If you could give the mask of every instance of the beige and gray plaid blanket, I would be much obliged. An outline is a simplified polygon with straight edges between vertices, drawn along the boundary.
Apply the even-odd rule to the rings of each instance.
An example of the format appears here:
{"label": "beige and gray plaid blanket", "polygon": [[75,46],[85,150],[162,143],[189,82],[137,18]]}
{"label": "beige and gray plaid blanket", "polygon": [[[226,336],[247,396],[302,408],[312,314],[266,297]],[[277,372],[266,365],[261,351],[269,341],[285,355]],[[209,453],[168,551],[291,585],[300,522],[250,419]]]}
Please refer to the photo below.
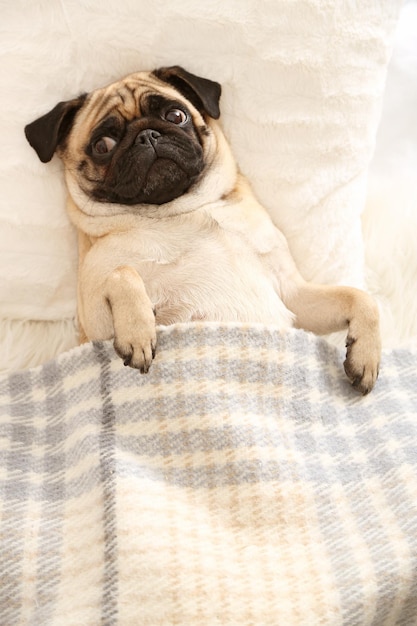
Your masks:
{"label": "beige and gray plaid blanket", "polygon": [[199,324],[160,328],[157,356],[148,376],[124,367],[109,343],[82,346],[39,368],[0,377],[0,508],[1,519],[0,566],[0,625],[109,626],[253,626],[409,626],[417,624],[417,355],[404,349],[384,354],[380,379],[374,391],[364,399],[351,389],[342,370],[343,354],[320,339],[299,331],[281,332],[271,327]]}

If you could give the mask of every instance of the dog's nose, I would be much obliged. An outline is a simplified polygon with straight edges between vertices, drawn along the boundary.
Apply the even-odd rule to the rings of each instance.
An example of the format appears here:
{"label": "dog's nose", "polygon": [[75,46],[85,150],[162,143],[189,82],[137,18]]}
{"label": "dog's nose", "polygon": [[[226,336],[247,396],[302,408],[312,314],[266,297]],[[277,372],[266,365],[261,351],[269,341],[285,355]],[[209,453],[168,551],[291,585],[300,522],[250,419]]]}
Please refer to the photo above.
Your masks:
{"label": "dog's nose", "polygon": [[161,136],[161,135],[158,131],[151,129],[145,129],[140,132],[137,136],[135,142],[136,144],[152,146],[153,147]]}

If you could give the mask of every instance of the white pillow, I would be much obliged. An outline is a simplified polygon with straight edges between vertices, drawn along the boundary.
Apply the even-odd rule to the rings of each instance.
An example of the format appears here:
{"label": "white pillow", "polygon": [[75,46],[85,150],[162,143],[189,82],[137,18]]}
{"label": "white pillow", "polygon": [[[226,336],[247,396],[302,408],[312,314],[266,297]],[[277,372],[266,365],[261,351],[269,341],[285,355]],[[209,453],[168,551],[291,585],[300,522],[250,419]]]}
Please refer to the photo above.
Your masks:
{"label": "white pillow", "polygon": [[0,293],[0,318],[55,320],[74,317],[76,305],[76,240],[65,213],[61,163],[56,157],[47,165],[41,164],[25,140],[23,126],[50,109],[58,102],[100,86],[133,71],[178,63],[191,71],[223,83],[222,121],[240,166],[290,242],[291,248],[304,277],[318,281],[361,285],[363,276],[363,257],[360,217],[364,202],[367,167],[372,154],[393,33],[401,2],[390,0],[371,3],[329,2],[302,0],[260,3],[256,0],[231,0],[221,3],[199,3],[183,0],[156,3],[133,0],[21,2],[6,3],[2,11],[2,44],[0,52],[0,83],[2,98],[0,169]]}

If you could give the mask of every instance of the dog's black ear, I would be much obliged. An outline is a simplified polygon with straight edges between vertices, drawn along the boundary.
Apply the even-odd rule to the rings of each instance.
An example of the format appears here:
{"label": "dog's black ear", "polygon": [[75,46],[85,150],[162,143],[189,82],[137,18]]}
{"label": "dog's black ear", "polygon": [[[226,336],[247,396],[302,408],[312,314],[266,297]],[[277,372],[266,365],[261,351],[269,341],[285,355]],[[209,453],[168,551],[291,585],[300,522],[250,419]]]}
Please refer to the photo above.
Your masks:
{"label": "dog's black ear", "polygon": [[76,113],[82,106],[86,98],[86,93],[78,98],[68,101],[58,103],[51,111],[32,122],[25,127],[25,134],[29,144],[33,147],[41,161],[45,163],[51,160],[58,146],[64,141],[72,127]]}
{"label": "dog's black ear", "polygon": [[200,77],[188,72],[179,66],[159,68],[153,72],[156,77],[172,85],[190,101],[201,111],[206,112],[211,118],[218,119],[220,116],[219,102],[221,93],[221,86],[219,83]]}

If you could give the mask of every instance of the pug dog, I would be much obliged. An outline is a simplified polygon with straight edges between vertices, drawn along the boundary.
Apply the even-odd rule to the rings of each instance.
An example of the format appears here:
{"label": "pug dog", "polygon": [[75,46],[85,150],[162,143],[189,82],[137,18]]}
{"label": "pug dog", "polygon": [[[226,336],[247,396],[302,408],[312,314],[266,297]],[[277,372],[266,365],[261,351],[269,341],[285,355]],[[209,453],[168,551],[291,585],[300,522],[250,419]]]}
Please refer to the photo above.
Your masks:
{"label": "pug dog", "polygon": [[58,104],[49,112],[25,127],[26,137],[43,163],[50,161],[55,153],[62,159],[69,194],[68,213],[79,234],[78,312],[81,341],[114,339],[114,348],[126,364],[147,373],[155,355],[157,326],[197,320],[273,324],[283,328],[294,326],[322,335],[347,328],[345,371],[353,386],[364,394],[369,393],[377,379],[381,348],[377,306],[368,294],[355,288],[312,284],[305,281],[297,269],[284,236],[275,226],[267,212],[255,198],[248,183],[240,173],[218,122],[221,88],[218,83],[195,75],[177,66],[135,73],[105,87]]}

